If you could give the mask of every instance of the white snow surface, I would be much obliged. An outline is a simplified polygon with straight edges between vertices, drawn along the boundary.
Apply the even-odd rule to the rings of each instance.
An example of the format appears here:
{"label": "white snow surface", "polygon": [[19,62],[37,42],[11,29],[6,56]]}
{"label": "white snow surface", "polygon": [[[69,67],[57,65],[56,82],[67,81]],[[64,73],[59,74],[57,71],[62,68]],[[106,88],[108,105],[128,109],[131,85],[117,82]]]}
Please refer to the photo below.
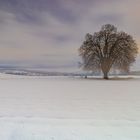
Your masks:
{"label": "white snow surface", "polygon": [[136,76],[124,76],[113,78],[109,80],[103,80],[98,77],[91,77],[86,79],[78,77],[36,77],[7,75],[1,74],[0,77],[0,140],[140,140],[140,77]]}

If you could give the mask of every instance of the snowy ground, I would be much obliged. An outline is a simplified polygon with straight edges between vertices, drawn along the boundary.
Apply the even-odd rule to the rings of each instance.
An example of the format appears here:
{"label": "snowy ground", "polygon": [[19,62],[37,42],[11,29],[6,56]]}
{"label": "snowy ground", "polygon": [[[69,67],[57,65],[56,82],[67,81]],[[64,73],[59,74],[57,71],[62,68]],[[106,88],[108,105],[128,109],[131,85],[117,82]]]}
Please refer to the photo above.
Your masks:
{"label": "snowy ground", "polygon": [[103,80],[96,78],[85,79],[79,78],[65,77],[31,77],[19,76],[5,75],[1,74],[0,77],[0,139],[3,140],[140,140],[140,77],[128,76],[130,77],[113,78],[110,80]]}

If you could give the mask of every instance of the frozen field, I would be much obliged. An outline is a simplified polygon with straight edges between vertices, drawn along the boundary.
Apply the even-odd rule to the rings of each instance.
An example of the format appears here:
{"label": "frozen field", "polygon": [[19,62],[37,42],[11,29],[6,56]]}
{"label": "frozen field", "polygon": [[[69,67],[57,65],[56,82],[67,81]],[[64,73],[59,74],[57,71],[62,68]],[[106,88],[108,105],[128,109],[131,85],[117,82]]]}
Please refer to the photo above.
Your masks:
{"label": "frozen field", "polygon": [[80,78],[62,77],[32,77],[16,76],[0,74],[0,139],[3,140],[140,140],[140,77],[122,77],[119,79],[114,78],[108,81],[95,78],[85,79]]}

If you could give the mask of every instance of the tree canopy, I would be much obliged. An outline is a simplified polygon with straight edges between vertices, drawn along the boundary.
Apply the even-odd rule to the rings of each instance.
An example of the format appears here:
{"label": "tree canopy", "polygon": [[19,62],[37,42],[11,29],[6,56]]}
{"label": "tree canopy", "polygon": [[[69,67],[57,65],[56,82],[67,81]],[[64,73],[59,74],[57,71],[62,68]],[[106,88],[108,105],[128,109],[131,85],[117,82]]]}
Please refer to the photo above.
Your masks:
{"label": "tree canopy", "polygon": [[83,66],[84,70],[95,71],[100,70],[103,72],[105,80],[106,79],[108,79],[108,74],[111,68],[114,68],[120,70],[129,71],[130,66],[135,60],[136,56],[138,52],[137,44],[136,43],[132,36],[122,31],[117,31],[117,29],[114,25],[108,24],[102,26],[100,31],[98,32],[96,32],[92,35],[88,33],[86,34],[85,39],[79,50],[80,55],[82,58],[82,68]]}

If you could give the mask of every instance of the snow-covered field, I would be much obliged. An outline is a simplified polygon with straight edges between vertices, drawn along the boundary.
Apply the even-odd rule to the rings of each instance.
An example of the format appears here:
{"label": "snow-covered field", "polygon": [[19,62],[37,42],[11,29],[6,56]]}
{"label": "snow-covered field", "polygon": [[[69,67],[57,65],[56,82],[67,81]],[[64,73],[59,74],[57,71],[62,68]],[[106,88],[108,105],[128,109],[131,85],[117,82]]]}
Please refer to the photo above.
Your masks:
{"label": "snow-covered field", "polygon": [[0,74],[0,140],[140,140],[140,77],[132,76],[129,77],[113,78],[110,80],[103,80],[96,78],[84,79],[80,78],[64,77],[34,77],[18,76]]}

